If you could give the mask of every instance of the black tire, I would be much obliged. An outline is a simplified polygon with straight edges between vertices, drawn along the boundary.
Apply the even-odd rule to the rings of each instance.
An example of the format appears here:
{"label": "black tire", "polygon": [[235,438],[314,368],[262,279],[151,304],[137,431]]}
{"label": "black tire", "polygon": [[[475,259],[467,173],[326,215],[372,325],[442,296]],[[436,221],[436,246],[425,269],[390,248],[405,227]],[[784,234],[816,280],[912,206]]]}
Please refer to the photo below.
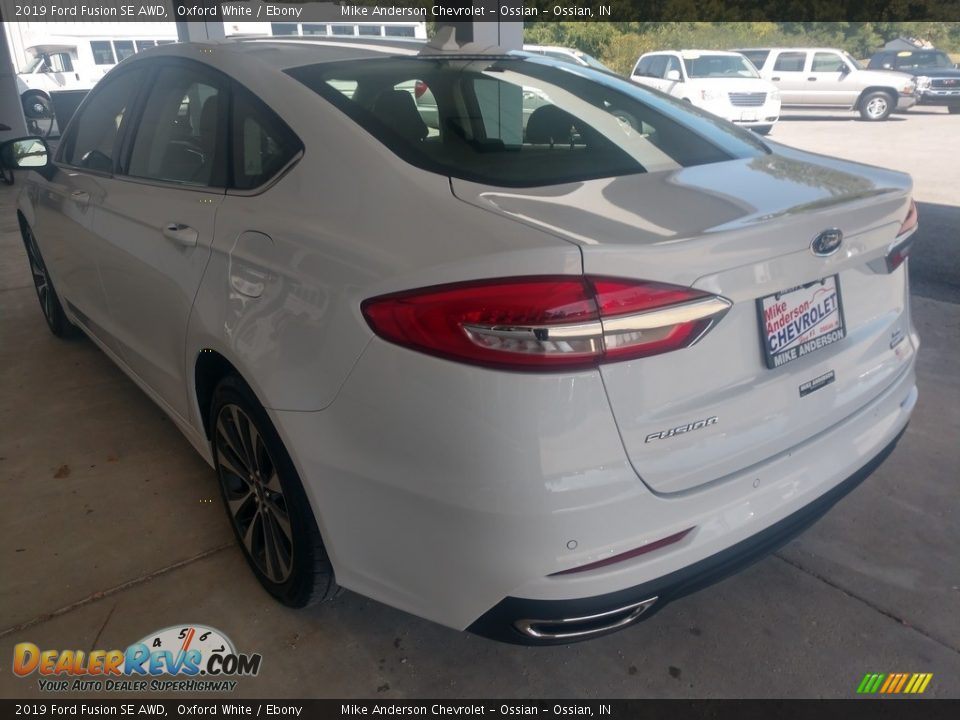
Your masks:
{"label": "black tire", "polygon": [[70,322],[66,316],[52,281],[47,270],[34,235],[29,225],[21,221],[21,233],[28,258],[36,292],[44,317],[51,332],[58,338],[67,339],[79,336],[80,332],[78,328]]}
{"label": "black tire", "polygon": [[859,111],[863,120],[870,121],[881,121],[886,120],[896,107],[896,99],[892,97],[889,93],[882,91],[875,91],[867,94],[862,97],[859,104]]}
{"label": "black tire", "polygon": [[773,125],[765,125],[763,126],[754,126],[752,129],[754,132],[762,136],[766,136],[770,134],[773,128]]}
{"label": "black tire", "polygon": [[948,106],[948,110],[949,114],[960,114],[960,105],[950,105],[952,106]]}
{"label": "black tire", "polygon": [[54,123],[54,111],[50,99],[38,92],[26,92],[21,97],[22,107],[28,130],[32,134],[47,137],[51,134]]}
{"label": "black tire", "polygon": [[223,379],[215,389],[209,415],[215,463],[225,509],[238,542],[254,574],[268,593],[285,605],[298,609],[334,597],[338,590],[333,571],[311,508],[296,469],[266,412],[246,383],[235,374]]}

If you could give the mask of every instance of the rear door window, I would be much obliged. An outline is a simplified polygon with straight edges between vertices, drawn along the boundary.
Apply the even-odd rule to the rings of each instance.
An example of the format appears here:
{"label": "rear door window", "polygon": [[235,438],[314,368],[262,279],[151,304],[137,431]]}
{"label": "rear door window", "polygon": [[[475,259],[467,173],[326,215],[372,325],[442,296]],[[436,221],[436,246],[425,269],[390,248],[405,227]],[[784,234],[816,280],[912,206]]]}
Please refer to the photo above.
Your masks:
{"label": "rear door window", "polygon": [[777,57],[774,66],[774,71],[787,72],[803,72],[806,59],[806,52],[782,52]]}
{"label": "rear door window", "polygon": [[191,185],[224,187],[226,179],[225,151],[227,102],[225,80],[216,73],[201,66],[176,64],[162,67],[153,80],[132,147],[127,174],[133,177]]}

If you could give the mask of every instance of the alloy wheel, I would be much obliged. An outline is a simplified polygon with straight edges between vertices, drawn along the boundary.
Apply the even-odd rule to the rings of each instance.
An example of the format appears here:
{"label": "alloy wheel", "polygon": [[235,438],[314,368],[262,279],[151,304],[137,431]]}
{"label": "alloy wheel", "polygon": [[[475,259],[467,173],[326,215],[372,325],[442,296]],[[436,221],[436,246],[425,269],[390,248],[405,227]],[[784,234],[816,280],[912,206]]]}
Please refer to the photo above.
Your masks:
{"label": "alloy wheel", "polygon": [[35,287],[44,315],[48,322],[52,324],[54,319],[53,294],[46,269],[38,250],[34,236],[28,227],[25,235],[28,258]]}
{"label": "alloy wheel", "polygon": [[884,98],[878,95],[877,97],[871,98],[867,104],[866,111],[871,118],[880,118],[887,112],[888,106],[888,101]]}
{"label": "alloy wheel", "polygon": [[276,467],[255,424],[242,408],[234,404],[225,404],[217,415],[215,438],[218,472],[229,514],[246,551],[257,567],[271,582],[279,584],[289,579],[293,566],[293,540],[287,503]]}

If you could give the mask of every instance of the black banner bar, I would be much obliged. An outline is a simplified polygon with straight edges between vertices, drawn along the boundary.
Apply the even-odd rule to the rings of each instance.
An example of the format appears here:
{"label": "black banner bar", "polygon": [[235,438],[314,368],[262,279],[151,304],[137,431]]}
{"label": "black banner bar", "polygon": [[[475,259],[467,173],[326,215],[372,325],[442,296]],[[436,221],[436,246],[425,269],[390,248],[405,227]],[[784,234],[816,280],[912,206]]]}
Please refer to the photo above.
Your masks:
{"label": "black banner bar", "polygon": [[199,22],[223,19],[233,22],[345,22],[454,21],[556,22],[567,21],[650,22],[675,22],[698,21],[723,22],[789,21],[794,22],[960,22],[960,0],[684,0],[504,0],[342,0],[338,2],[303,2],[235,0],[1,0],[4,21],[62,22],[171,21]]}
{"label": "black banner bar", "polygon": [[278,718],[368,718],[373,717],[466,718],[580,718],[585,717],[615,720],[849,720],[952,720],[960,715],[960,700],[917,699],[789,700],[580,700],[366,700],[334,699],[320,700],[222,699],[186,698],[177,700],[142,698],[99,700],[76,700],[53,697],[37,700],[0,700],[0,718],[166,717],[173,718],[228,717],[273,719]]}

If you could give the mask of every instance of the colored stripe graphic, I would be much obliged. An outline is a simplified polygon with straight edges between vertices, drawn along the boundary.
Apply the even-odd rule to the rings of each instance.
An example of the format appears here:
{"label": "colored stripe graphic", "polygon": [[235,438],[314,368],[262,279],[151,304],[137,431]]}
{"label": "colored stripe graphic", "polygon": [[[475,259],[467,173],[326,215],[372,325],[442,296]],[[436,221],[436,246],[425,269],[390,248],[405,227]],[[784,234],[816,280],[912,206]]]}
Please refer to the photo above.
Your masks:
{"label": "colored stripe graphic", "polygon": [[933,677],[932,673],[866,673],[863,677],[856,690],[857,694],[872,694],[876,693],[885,694],[923,694]]}

